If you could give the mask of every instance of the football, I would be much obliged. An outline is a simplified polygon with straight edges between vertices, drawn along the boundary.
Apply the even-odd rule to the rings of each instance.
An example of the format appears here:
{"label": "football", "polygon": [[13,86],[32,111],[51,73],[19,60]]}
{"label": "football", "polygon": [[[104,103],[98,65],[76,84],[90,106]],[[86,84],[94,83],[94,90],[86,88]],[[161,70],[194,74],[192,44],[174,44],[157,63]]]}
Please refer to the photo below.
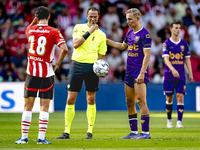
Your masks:
{"label": "football", "polygon": [[99,76],[106,75],[107,74],[109,70],[109,66],[107,62],[104,60],[97,60],[93,65],[93,70],[95,74]]}

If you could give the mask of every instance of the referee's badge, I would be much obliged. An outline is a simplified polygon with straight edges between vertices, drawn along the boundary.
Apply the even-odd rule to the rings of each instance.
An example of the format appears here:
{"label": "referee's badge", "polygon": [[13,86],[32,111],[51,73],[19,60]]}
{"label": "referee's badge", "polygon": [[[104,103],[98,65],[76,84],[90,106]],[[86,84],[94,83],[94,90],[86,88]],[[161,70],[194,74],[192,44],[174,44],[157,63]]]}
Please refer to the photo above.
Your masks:
{"label": "referee's badge", "polygon": [[94,47],[98,46],[96,45],[98,44],[94,43]]}

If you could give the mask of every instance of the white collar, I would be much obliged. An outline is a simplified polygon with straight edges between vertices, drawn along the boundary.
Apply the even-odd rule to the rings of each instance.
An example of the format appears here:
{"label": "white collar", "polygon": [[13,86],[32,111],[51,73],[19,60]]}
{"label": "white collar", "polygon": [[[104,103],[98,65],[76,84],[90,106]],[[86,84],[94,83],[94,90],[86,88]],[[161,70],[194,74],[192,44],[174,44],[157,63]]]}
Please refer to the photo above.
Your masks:
{"label": "white collar", "polygon": [[181,40],[179,37],[179,41],[178,42],[174,42],[171,38],[170,36],[170,41],[175,44],[178,44]]}
{"label": "white collar", "polygon": [[133,28],[134,35],[135,34],[139,32],[144,28],[142,27],[141,29],[136,32],[135,33]]}
{"label": "white collar", "polygon": [[36,25],[44,26],[48,26],[48,24],[38,24]]}

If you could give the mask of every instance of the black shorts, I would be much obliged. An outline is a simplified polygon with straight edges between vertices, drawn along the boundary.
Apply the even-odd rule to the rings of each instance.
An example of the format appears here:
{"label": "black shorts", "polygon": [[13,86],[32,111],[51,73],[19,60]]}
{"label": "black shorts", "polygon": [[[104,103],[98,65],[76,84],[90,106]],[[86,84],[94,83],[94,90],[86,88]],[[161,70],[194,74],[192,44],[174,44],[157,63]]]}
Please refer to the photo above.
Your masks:
{"label": "black shorts", "polygon": [[27,74],[25,82],[24,93],[24,97],[37,97],[37,93],[39,89],[39,97],[42,98],[49,99],[53,99],[54,83],[54,76],[49,77],[47,78],[43,78],[39,77],[31,76]]}
{"label": "black shorts", "polygon": [[93,64],[84,63],[80,63],[75,61],[73,61],[70,69],[68,77],[68,81],[66,89],[70,91],[73,91],[80,92],[82,87],[83,81],[85,82],[86,90],[86,91],[93,92],[97,91],[99,90],[98,86],[99,82],[99,78],[93,71]]}

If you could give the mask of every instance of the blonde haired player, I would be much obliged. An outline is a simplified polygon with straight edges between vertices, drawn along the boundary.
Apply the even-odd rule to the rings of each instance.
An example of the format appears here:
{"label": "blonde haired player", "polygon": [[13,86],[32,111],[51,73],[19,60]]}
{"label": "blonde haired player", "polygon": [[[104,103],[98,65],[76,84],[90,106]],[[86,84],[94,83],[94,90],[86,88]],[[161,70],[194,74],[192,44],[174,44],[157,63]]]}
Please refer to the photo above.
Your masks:
{"label": "blonde haired player", "polygon": [[[141,14],[139,10],[135,8],[132,8],[126,11],[126,17],[128,25],[131,29],[127,33],[123,43],[115,42],[107,38],[107,44],[111,46],[121,50],[125,50],[128,48],[127,68],[125,78],[125,88],[126,102],[128,110],[129,123],[131,131],[131,133],[121,139],[150,139],[149,128],[149,122],[150,118],[149,116],[149,112],[146,101],[146,86],[149,81],[148,64],[150,59],[151,43],[151,39],[150,35],[146,29],[141,26],[140,22],[140,18]],[[136,106],[136,99],[141,113],[141,119],[142,133],[138,135],[137,115]]]}

